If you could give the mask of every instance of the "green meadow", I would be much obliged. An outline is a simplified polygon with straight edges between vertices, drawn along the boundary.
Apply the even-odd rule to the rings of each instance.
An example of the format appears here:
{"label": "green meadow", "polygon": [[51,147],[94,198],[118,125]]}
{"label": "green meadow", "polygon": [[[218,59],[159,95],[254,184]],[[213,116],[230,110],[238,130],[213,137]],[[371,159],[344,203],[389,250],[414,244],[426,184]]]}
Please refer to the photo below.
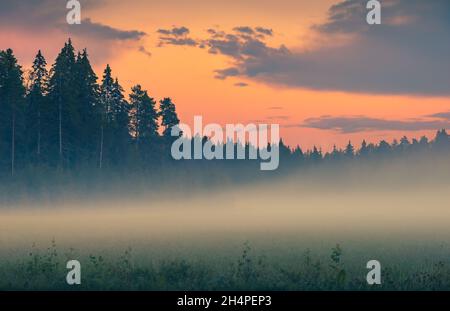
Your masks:
{"label": "green meadow", "polygon": [[[164,247],[148,249],[142,248],[136,250],[132,248],[101,250],[85,253],[76,249],[64,249],[53,242],[47,247],[30,247],[27,254],[11,253],[7,256],[2,256],[0,272],[0,290],[210,290],[407,290],[450,290],[450,245],[444,243],[433,245],[410,243],[401,247],[375,245],[371,242],[372,247],[355,243],[341,244],[333,246],[321,245],[314,248],[303,248],[296,246],[292,241],[290,245],[268,247],[268,243],[253,243],[246,241],[240,245],[232,243],[184,249],[179,249],[179,253]],[[66,282],[66,261],[76,258],[81,262],[82,285],[69,286]],[[366,281],[366,275],[369,270],[365,266],[368,260],[377,258],[382,264],[382,284],[369,286]]]}

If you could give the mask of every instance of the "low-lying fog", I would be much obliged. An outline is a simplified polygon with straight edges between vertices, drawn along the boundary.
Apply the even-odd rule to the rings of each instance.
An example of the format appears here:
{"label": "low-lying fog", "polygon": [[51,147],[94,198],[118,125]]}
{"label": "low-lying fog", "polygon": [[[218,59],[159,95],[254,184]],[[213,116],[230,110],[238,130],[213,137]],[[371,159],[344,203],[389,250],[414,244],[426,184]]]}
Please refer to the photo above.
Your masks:
{"label": "low-lying fog", "polygon": [[410,162],[407,166],[395,163],[365,167],[342,167],[331,170],[325,167],[292,175],[285,179],[236,187],[228,186],[207,190],[192,189],[191,195],[163,192],[158,194],[108,198],[91,201],[84,199],[35,204],[25,203],[0,208],[0,250],[29,248],[34,242],[48,244],[53,238],[62,247],[105,247],[146,243],[177,244],[222,241],[227,237],[240,241],[253,238],[274,243],[285,237],[319,241],[342,242],[349,240],[417,240],[450,241],[450,166],[448,160],[432,161],[427,164]]}

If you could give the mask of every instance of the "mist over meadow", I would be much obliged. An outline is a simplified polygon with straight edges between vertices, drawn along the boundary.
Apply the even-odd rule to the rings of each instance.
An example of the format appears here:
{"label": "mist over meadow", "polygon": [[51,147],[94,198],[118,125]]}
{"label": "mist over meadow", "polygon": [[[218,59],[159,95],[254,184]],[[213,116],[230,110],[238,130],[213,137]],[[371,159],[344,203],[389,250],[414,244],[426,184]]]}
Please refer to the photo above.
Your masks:
{"label": "mist over meadow", "polygon": [[[83,265],[83,289],[100,290],[116,289],[125,290],[200,290],[248,289],[265,290],[350,289],[367,290],[365,266],[368,260],[380,260],[383,268],[383,289],[422,290],[449,288],[450,220],[450,162],[447,156],[429,153],[373,160],[343,159],[339,162],[329,161],[264,175],[259,171],[215,175],[195,173],[171,181],[169,185],[155,187],[152,180],[129,178],[110,183],[106,189],[85,195],[78,181],[57,196],[35,200],[18,200],[3,204],[0,213],[0,289],[68,289],[63,277],[67,260],[78,259]],[[247,173],[246,179],[237,178]]]}
{"label": "mist over meadow", "polygon": [[66,246],[95,247],[108,245],[112,247],[170,242],[179,244],[190,243],[199,245],[211,239],[243,241],[248,239],[271,241],[276,244],[289,237],[335,242],[351,240],[392,239],[448,241],[450,218],[450,186],[448,182],[450,174],[450,161],[448,157],[436,156],[414,156],[381,161],[344,161],[339,165],[327,163],[306,168],[299,168],[286,176],[259,177],[247,182],[233,183],[231,178],[226,179],[216,175],[216,182],[207,184],[212,175],[183,177],[168,185],[156,187],[149,181],[143,178],[135,185],[132,178],[110,185],[107,191],[85,196],[80,186],[76,185],[73,192],[69,191],[47,200],[21,200],[2,206],[0,213],[0,247],[26,247],[34,242],[47,243],[53,239]]}

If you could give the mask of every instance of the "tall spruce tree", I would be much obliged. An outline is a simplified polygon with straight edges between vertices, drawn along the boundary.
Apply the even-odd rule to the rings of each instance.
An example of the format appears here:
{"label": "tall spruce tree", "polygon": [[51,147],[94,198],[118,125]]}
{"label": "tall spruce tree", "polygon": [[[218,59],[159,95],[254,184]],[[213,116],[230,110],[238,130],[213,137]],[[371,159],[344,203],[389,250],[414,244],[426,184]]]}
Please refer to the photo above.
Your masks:
{"label": "tall spruce tree", "polygon": [[355,149],[350,140],[346,147],[345,152],[345,156],[348,158],[353,158],[353,157],[355,153]]}
{"label": "tall spruce tree", "polygon": [[18,141],[23,141],[23,128],[24,103],[25,89],[23,83],[23,72],[14,55],[12,50],[0,51],[0,135],[1,145],[0,147],[1,159],[9,159],[10,174],[14,177],[16,168],[16,158],[20,155],[18,150],[23,151],[23,143],[18,149]]}
{"label": "tall spruce tree", "polygon": [[116,163],[124,156],[130,140],[129,129],[129,108],[123,94],[123,89],[119,84],[118,79],[114,80],[112,77],[112,70],[108,64],[104,72],[102,83],[100,87],[100,96],[101,124],[100,147],[99,167],[102,168],[105,159],[108,159],[108,162],[112,162]]}
{"label": "tall spruce tree", "polygon": [[112,107],[113,103],[113,97],[114,81],[111,74],[112,72],[110,67],[108,63],[103,75],[103,79],[100,88],[100,99],[99,97],[101,120],[100,142],[99,163],[99,168],[102,169],[103,167],[103,162],[105,151],[105,142],[105,135],[106,137],[106,143],[108,146],[110,135],[110,131],[113,125],[114,120],[113,119]]}
{"label": "tall spruce tree", "polygon": [[6,135],[7,131],[6,132],[8,121],[8,117],[6,113],[6,101],[3,95],[5,92],[5,83],[7,75],[7,70],[5,56],[5,51],[0,50],[0,111],[3,113],[0,113],[0,177],[4,172],[8,162],[7,159],[8,155],[7,150],[9,149],[8,145],[9,139],[9,135]]}
{"label": "tall spruce tree", "polygon": [[160,114],[162,118],[161,123],[164,129],[163,134],[164,137],[170,137],[171,135],[171,131],[172,127],[179,125],[180,121],[177,116],[175,104],[172,102],[171,98],[164,98],[164,99],[160,101]]}
{"label": "tall spruce tree", "polygon": [[113,85],[112,94],[112,112],[114,123],[113,132],[112,136],[116,139],[112,147],[112,159],[117,165],[120,161],[120,160],[125,158],[129,146],[131,141],[130,130],[130,105],[127,101],[124,96],[124,90],[120,84],[118,79],[116,78]]}
{"label": "tall spruce tree", "polygon": [[26,124],[26,132],[28,152],[32,155],[28,158],[32,159],[36,158],[40,161],[42,150],[42,129],[44,125],[43,119],[46,103],[46,98],[48,91],[48,84],[49,74],[46,67],[47,63],[40,50],[39,50],[33,63],[32,69],[29,75],[29,81],[27,97]]}
{"label": "tall spruce tree", "polygon": [[359,155],[362,157],[367,157],[369,154],[369,149],[367,145],[367,142],[364,140],[363,139],[360,150],[359,151]]}
{"label": "tall spruce tree", "polygon": [[313,146],[313,150],[310,153],[309,158],[312,162],[313,163],[320,162],[323,158],[322,151],[315,146]]}
{"label": "tall spruce tree", "polygon": [[435,151],[439,151],[442,152],[450,149],[450,135],[448,135],[445,129],[444,129],[437,131],[437,132],[436,136],[433,142],[433,147]]}
{"label": "tall spruce tree", "polygon": [[97,83],[97,77],[91,66],[86,49],[82,53],[78,53],[74,70],[76,79],[74,82],[76,98],[76,105],[74,108],[79,119],[73,123],[73,160],[75,164],[88,163],[97,159],[96,155],[99,145],[99,139],[101,128],[101,121],[102,109],[99,101],[100,93],[100,89]]}
{"label": "tall spruce tree", "polygon": [[137,85],[132,88],[132,92],[130,95],[130,102],[131,108],[130,113],[131,121],[130,125],[132,134],[138,147],[151,142],[158,136],[158,113],[155,108],[156,103],[140,85]]}
{"label": "tall spruce tree", "polygon": [[75,124],[81,124],[81,119],[76,108],[77,104],[76,99],[76,94],[74,88],[74,82],[76,78],[74,75],[75,63],[75,55],[73,46],[70,38],[58,55],[55,62],[52,66],[50,73],[49,90],[49,109],[47,117],[47,122],[49,126],[47,127],[49,143],[52,154],[57,154],[56,162],[61,167],[72,158],[74,147],[74,139],[76,135],[74,135]]}

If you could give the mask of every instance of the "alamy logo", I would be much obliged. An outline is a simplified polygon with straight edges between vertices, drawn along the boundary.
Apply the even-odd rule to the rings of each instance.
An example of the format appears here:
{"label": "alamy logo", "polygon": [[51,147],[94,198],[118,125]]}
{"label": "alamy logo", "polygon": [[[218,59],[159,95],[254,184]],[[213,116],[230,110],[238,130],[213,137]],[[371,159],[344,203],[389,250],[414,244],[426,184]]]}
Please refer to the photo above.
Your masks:
{"label": "alamy logo", "polygon": [[75,0],[71,0],[67,2],[66,8],[70,10],[67,14],[66,19],[66,20],[69,25],[80,24],[81,24],[81,5],[79,1]]}
{"label": "alamy logo", "polygon": [[371,0],[367,2],[366,8],[371,11],[369,11],[367,15],[366,20],[369,25],[380,25],[381,23],[381,5],[379,1],[375,0]]}
{"label": "alamy logo", "polygon": [[[279,147],[280,137],[278,124],[274,124],[270,125],[270,139],[269,136],[269,127],[266,123],[257,125],[253,124],[244,125],[242,124],[227,124],[225,130],[218,124],[208,124],[203,127],[203,121],[201,116],[194,116],[194,130],[193,132],[188,124],[181,124],[172,128],[171,135],[178,138],[172,145],[171,151],[172,157],[176,160],[199,160],[203,159],[210,160],[224,160],[246,159],[247,154],[246,149],[248,150],[248,159],[256,160],[258,158],[263,161],[260,165],[261,170],[276,170],[279,165]],[[192,140],[186,137],[193,137],[193,154],[192,151]],[[242,145],[248,142],[248,148]],[[207,141],[203,141],[203,137],[207,137]]]}
{"label": "alamy logo", "polygon": [[371,285],[381,285],[381,265],[379,261],[377,260],[371,260],[366,264],[367,269],[371,269],[368,273],[366,279],[368,284]]}
{"label": "alamy logo", "polygon": [[70,285],[80,285],[81,283],[81,265],[79,261],[76,260],[72,260],[68,262],[67,261],[66,268],[70,270],[67,274],[66,279],[67,284]]}

